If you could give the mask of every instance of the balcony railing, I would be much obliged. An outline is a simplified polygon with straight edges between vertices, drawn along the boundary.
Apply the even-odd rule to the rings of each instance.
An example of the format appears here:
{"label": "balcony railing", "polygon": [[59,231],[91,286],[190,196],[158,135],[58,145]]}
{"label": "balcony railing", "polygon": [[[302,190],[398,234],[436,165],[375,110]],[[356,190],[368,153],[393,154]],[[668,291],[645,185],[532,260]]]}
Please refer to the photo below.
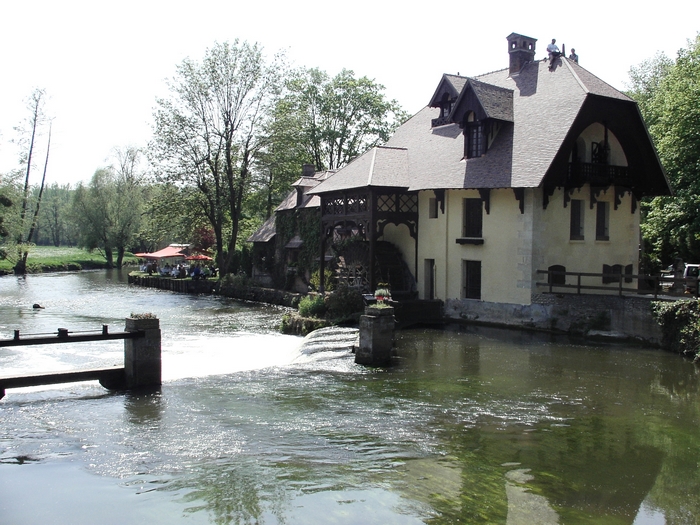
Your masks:
{"label": "balcony railing", "polygon": [[568,179],[571,186],[581,186],[587,182],[592,186],[607,186],[611,185],[628,186],[633,182],[630,173],[629,168],[625,166],[616,166],[604,164],[575,162],[569,164],[569,168]]}

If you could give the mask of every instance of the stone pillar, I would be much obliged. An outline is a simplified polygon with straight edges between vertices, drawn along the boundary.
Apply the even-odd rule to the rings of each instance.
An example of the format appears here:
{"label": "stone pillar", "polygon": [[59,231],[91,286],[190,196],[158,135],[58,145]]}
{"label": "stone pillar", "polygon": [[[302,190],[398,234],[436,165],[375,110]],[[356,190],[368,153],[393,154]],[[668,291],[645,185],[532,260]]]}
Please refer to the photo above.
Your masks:
{"label": "stone pillar", "polygon": [[359,346],[355,354],[355,362],[363,365],[382,366],[390,363],[394,340],[394,333],[395,323],[393,307],[380,308],[375,306],[365,307],[365,315],[360,316],[359,331]]}
{"label": "stone pillar", "polygon": [[125,331],[130,332],[145,331],[145,337],[124,340],[124,361],[126,388],[132,388],[160,386],[162,382],[161,375],[161,332],[159,326],[159,320],[154,318],[126,318],[126,326]]}

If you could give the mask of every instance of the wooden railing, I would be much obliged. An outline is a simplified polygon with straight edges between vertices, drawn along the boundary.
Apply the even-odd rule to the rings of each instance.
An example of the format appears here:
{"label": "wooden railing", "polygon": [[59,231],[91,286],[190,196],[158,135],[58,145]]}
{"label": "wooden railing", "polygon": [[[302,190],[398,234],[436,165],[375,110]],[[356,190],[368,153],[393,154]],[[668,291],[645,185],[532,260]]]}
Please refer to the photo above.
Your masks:
{"label": "wooden railing", "polygon": [[124,365],[114,367],[18,375],[7,377],[0,377],[0,400],[4,397],[6,388],[16,388],[92,380],[98,380],[102,386],[110,390],[157,386],[161,384],[161,337],[158,319],[127,319],[127,329],[123,332],[109,333],[107,324],[102,326],[102,330],[75,332],[61,327],[56,332],[21,336],[19,329],[15,331],[12,339],[0,339],[0,347],[54,344],[111,340],[124,340]]}
{"label": "wooden railing", "polygon": [[[698,278],[674,278],[667,275],[645,275],[578,272],[566,272],[550,270],[537,270],[537,274],[547,276],[545,282],[536,281],[536,286],[546,288],[549,293],[561,293],[594,294],[602,291],[615,293],[620,296],[628,294],[653,296],[655,300],[661,297],[667,299],[699,297]],[[595,278],[600,284],[591,284]],[[603,280],[607,280],[610,284],[602,284]]]}

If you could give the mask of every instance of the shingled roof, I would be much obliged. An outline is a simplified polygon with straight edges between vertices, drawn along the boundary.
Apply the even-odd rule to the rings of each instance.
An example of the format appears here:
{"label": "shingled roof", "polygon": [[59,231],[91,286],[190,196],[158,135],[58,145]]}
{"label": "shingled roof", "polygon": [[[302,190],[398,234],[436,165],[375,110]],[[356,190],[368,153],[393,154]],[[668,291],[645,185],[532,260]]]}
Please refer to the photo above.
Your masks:
{"label": "shingled roof", "polygon": [[[471,78],[449,75],[443,76],[430,104],[439,106],[441,94],[459,88],[460,94],[451,117],[469,89],[478,100],[486,117],[500,121],[501,127],[485,155],[465,160],[463,130],[456,122],[432,127],[440,112],[440,107],[426,107],[398,128],[385,146],[371,149],[309,192],[317,194],[370,186],[390,186],[409,190],[479,188],[524,188],[540,186],[558,154],[561,159],[565,140],[588,100],[601,97],[605,102],[625,106],[625,115],[631,115],[637,136],[635,141],[653,152],[653,148],[634,101],[572,61],[561,57],[553,64],[543,60],[527,63],[517,75],[510,75],[507,68]],[[657,158],[653,176],[666,180]],[[597,122],[605,120],[605,115],[596,115]],[[662,180],[656,187],[666,187]]]}

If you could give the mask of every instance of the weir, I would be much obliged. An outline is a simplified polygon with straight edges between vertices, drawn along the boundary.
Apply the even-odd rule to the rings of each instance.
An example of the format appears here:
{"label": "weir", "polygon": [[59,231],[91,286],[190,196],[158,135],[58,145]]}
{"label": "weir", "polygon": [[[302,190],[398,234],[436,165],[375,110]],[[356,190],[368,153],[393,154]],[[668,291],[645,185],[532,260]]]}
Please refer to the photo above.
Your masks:
{"label": "weir", "polygon": [[15,330],[13,339],[0,340],[0,347],[54,344],[111,340],[124,340],[124,366],[81,370],[22,375],[10,377],[0,377],[0,400],[4,397],[6,389],[93,380],[98,380],[102,386],[110,390],[139,388],[160,386],[162,382],[161,347],[161,333],[158,318],[127,318],[125,332],[109,333],[108,326],[103,324],[101,333],[83,333],[75,334],[64,328],[59,328],[54,336],[46,336],[21,338],[19,330]]}

